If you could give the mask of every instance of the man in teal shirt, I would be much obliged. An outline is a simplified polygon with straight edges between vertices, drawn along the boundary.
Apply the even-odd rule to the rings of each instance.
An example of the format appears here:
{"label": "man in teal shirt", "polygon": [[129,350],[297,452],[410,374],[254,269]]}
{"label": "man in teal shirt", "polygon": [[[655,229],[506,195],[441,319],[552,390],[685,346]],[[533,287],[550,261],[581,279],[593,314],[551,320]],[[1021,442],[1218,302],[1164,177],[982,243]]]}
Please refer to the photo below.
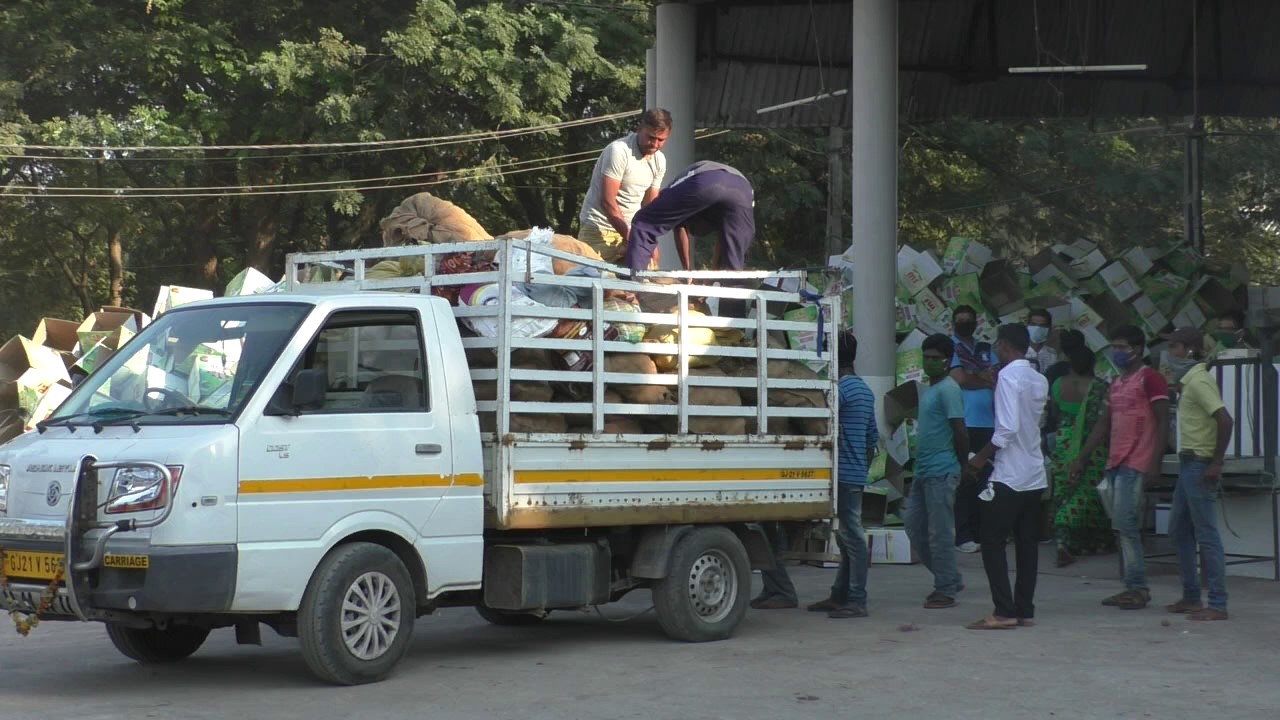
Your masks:
{"label": "man in teal shirt", "polygon": [[954,353],[954,343],[945,335],[935,334],[923,342],[924,369],[930,384],[923,394],[918,411],[917,448],[912,482],[904,519],[910,541],[923,563],[934,574],[934,590],[925,600],[924,607],[931,610],[956,606],[955,597],[962,587],[962,578],[957,566],[955,540],[955,499],[963,468],[967,463],[969,447],[965,419],[965,408],[961,388],[949,374],[949,365]]}

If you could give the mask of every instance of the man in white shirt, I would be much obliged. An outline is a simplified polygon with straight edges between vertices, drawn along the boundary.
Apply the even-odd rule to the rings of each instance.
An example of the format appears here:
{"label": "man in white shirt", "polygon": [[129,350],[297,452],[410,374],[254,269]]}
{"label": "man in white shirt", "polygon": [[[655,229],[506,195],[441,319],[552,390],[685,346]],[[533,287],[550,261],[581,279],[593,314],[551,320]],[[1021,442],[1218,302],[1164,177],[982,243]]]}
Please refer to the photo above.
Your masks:
{"label": "man in white shirt", "polygon": [[621,259],[632,220],[637,211],[657,198],[665,174],[666,162],[661,149],[670,134],[672,118],[665,109],[653,108],[643,113],[634,132],[609,144],[595,164],[590,185],[581,209],[579,239],[592,247],[608,262],[615,262]]}
{"label": "man in white shirt", "polygon": [[[1040,430],[1048,393],[1048,381],[1025,360],[1030,341],[1026,325],[1006,324],[999,327],[994,350],[1001,364],[994,393],[995,425],[992,440],[969,461],[975,471],[982,469],[994,456],[994,468],[983,497],[980,531],[983,561],[995,606],[992,614],[968,626],[972,629],[1009,629],[1034,625],[1034,594],[1038,569],[1038,527],[1040,498],[1047,485]],[[1015,587],[1011,591],[1005,549],[1010,533],[1014,536],[1017,575]]]}
{"label": "man in white shirt", "polygon": [[1031,343],[1025,358],[1042,374],[1059,361],[1059,353],[1047,344],[1053,329],[1053,322],[1052,317],[1047,310],[1036,308],[1029,312],[1027,318],[1027,327]]}

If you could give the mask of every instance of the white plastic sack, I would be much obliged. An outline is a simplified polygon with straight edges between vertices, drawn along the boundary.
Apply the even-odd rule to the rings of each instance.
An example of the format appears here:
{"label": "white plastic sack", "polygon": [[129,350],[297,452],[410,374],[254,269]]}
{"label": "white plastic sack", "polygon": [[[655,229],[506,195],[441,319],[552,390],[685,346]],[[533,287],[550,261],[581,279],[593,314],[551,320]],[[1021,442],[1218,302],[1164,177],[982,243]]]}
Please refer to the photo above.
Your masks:
{"label": "white plastic sack", "polygon": [[[532,272],[554,274],[554,261],[552,257],[546,254],[527,252],[519,248],[512,248],[512,272],[523,274],[531,266]],[[551,249],[553,245],[554,234],[552,230],[547,228],[534,228],[526,239],[531,245],[538,245]],[[503,257],[503,253],[499,253],[496,260],[500,263]]]}
{"label": "white plastic sack", "polygon": [[[512,334],[518,337],[540,337],[550,334],[555,328],[558,322],[554,319],[542,318],[514,317],[512,321]],[[477,288],[471,295],[467,303],[472,306],[497,306],[500,301],[500,289],[498,284],[492,283]],[[473,317],[464,320],[478,335],[488,337],[497,337],[499,317]],[[546,307],[527,296],[518,286],[513,285],[511,291],[511,307]]]}

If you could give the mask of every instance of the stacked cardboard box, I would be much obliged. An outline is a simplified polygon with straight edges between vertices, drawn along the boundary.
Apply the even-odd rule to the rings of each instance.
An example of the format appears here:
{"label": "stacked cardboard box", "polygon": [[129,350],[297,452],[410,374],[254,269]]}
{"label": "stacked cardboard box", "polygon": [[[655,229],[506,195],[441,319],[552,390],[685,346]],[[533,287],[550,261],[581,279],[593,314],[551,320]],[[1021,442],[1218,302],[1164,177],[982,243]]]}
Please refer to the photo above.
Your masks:
{"label": "stacked cardboard box", "polygon": [[[152,320],[147,313],[134,309],[114,306],[104,306],[81,321],[52,318],[42,318],[30,338],[16,335],[0,347],[0,444],[34,428],[36,424],[48,418],[71,393],[74,377],[83,377],[91,373]],[[152,314],[156,316],[176,306],[214,296],[213,291],[165,285],[159,292]],[[248,268],[234,278],[226,289],[226,295],[254,294],[273,290],[277,285],[260,272]],[[212,365],[215,358],[211,355],[205,362]],[[191,373],[202,378],[209,374]]]}
{"label": "stacked cardboard box", "polygon": [[[1055,327],[1080,330],[1098,358],[1098,374],[1108,378],[1118,375],[1106,352],[1108,331],[1128,323],[1142,328],[1155,346],[1157,334],[1177,326],[1207,327],[1219,313],[1232,308],[1245,309],[1247,276],[1238,265],[1228,269],[1209,269],[1200,254],[1179,246],[1129,249],[1113,258],[1095,243],[1083,239],[1046,248],[1023,263],[1000,257],[974,238],[952,237],[940,260],[932,252],[903,247],[898,254],[896,387],[884,397],[885,448],[872,467],[872,486],[888,494],[890,517],[908,491],[914,454],[915,420],[923,379],[922,341],[931,333],[951,334],[951,314],[957,306],[969,305],[978,313],[977,339],[992,342],[999,323],[1024,322],[1029,309],[1042,308],[1052,315]],[[857,261],[847,255],[839,257],[847,267]]]}

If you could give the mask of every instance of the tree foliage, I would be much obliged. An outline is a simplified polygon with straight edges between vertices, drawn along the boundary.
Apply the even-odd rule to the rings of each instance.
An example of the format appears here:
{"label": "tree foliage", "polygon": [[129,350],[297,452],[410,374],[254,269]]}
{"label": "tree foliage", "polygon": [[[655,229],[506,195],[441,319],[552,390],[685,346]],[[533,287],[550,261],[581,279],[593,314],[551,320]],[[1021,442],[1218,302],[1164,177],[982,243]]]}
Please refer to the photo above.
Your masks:
{"label": "tree foliage", "polygon": [[[651,46],[652,8],[646,0],[616,0],[611,4],[509,0],[11,0],[0,5],[0,144],[0,154],[0,336],[27,331],[43,315],[75,317],[108,302],[145,306],[164,282],[217,288],[248,264],[275,275],[287,252],[378,244],[377,223],[404,197],[424,188],[462,205],[494,233],[541,224],[572,233],[596,153],[632,123],[620,120],[558,130],[394,147],[213,149],[209,146],[364,142],[463,135],[601,117],[642,107],[644,48]],[[1011,123],[958,120],[902,128],[899,179],[900,239],[918,246],[939,245],[956,233],[981,237],[1012,254],[1028,253],[1046,243],[1089,236],[1115,248],[1179,238],[1182,233],[1183,128],[1160,120],[1095,121],[1060,119]],[[833,205],[848,228],[849,201],[829,203],[827,132],[743,130],[698,141],[697,155],[738,166],[756,185],[759,237],[750,261],[763,267],[808,266],[825,262],[827,215]],[[1223,260],[1247,259],[1256,278],[1275,281],[1279,210],[1273,182],[1280,160],[1275,121],[1211,119],[1206,154],[1205,221],[1210,253]],[[38,149],[32,146],[200,146],[183,152]],[[138,188],[168,189],[137,198]]]}

